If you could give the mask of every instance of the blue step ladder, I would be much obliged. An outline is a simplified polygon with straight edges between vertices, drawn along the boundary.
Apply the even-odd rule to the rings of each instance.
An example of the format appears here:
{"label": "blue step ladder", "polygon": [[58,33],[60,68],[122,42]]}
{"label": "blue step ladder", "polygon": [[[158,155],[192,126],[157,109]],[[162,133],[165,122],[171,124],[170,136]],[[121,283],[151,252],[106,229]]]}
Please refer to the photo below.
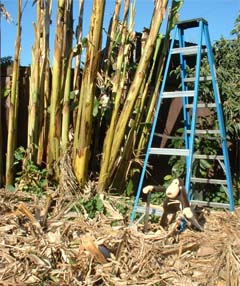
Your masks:
{"label": "blue step ladder", "polygon": [[[160,93],[157,104],[144,162],[131,217],[131,223],[135,218],[136,212],[144,213],[143,206],[138,205],[144,181],[146,170],[150,155],[186,156],[185,179],[185,187],[192,205],[228,208],[230,211],[234,211],[234,202],[230,166],[222,106],[218,87],[214,62],[214,58],[208,28],[208,22],[202,18],[179,22],[174,28],[162,83]],[[184,123],[184,141],[185,149],[163,148],[153,147],[153,141],[160,109],[163,100],[178,98],[182,98],[182,108]],[[228,203],[219,203],[196,200],[191,200],[192,196],[192,186],[194,183],[207,184],[214,184],[223,186],[228,198]],[[193,161],[198,159],[215,160],[218,162],[222,169],[226,179],[200,178],[193,177],[192,171]],[[203,154],[198,154],[194,152],[195,136],[201,136],[204,134],[211,135],[215,139],[220,141],[222,151],[221,155]],[[181,75],[181,90],[177,91],[165,92],[165,86],[169,73],[169,69],[172,56],[176,57],[179,54],[179,59]],[[208,108],[216,111],[218,126],[217,130],[196,130],[197,116],[197,111],[202,108]],[[211,102],[200,102],[199,97],[199,84],[204,81],[210,81],[214,98]],[[198,29],[199,36],[197,45],[187,46],[184,37],[184,32],[193,28]],[[196,56],[195,77],[189,77],[187,73],[187,60],[191,56]],[[210,76],[200,76],[203,55],[207,55],[210,72]],[[189,90],[189,83],[195,86],[193,90]],[[175,48],[178,37],[179,47]],[[152,209],[149,213],[153,213]]]}

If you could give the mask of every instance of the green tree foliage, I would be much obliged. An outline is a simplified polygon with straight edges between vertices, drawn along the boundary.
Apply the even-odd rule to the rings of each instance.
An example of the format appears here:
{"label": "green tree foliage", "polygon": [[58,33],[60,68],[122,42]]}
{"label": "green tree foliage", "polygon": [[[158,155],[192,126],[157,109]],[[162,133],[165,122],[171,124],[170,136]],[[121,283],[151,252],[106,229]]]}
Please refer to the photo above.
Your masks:
{"label": "green tree foliage", "polygon": [[0,64],[3,65],[7,65],[5,66],[10,65],[13,63],[12,57],[10,56],[6,56],[8,57],[4,57],[0,58]]}
{"label": "green tree foliage", "polygon": [[239,140],[240,136],[240,104],[239,106],[240,98],[240,69],[239,71],[240,63],[240,14],[235,21],[235,26],[231,34],[235,37],[231,40],[227,40],[222,37],[219,41],[217,41],[214,47],[215,49],[215,56],[217,72],[219,86],[224,104],[223,106],[224,110],[227,132],[231,142],[232,141]]}
{"label": "green tree foliage", "polygon": [[217,74],[219,81],[219,87],[222,95],[223,101],[223,106],[225,118],[227,132],[229,144],[230,155],[233,160],[231,160],[231,167],[233,176],[233,180],[235,191],[235,198],[239,203],[240,193],[240,167],[239,169],[240,161],[240,103],[240,68],[240,13],[235,22],[234,28],[231,33],[234,39],[227,40],[222,37],[215,45],[216,55]]}

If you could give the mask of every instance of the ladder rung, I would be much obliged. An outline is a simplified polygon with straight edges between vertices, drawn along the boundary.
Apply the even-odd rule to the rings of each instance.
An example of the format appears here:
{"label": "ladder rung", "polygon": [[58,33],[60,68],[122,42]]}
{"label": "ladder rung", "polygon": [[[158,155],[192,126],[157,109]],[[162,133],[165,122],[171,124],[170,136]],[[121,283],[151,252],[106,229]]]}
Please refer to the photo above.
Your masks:
{"label": "ladder rung", "polygon": [[223,208],[229,209],[229,204],[224,203],[212,202],[203,201],[197,200],[191,200],[191,205],[206,206],[210,207]]}
{"label": "ladder rung", "polygon": [[[201,77],[200,76],[199,81],[203,82],[204,81],[211,81],[212,79],[212,77],[210,76],[204,76],[206,77]],[[195,81],[195,77],[190,77],[192,78],[185,78],[184,81],[186,83],[190,82],[194,82]]]}
{"label": "ladder rung", "polygon": [[149,152],[150,154],[161,155],[173,155],[184,156],[188,156],[189,154],[189,149],[182,149],[166,148],[150,148]]}
{"label": "ladder rung", "polygon": [[[163,212],[163,210],[161,210],[151,207],[149,207],[149,215],[151,215],[162,216]],[[145,213],[146,211],[146,207],[144,206],[138,206],[136,210],[137,213]]]}
{"label": "ladder rung", "polygon": [[195,18],[197,19],[193,19],[181,21],[177,23],[177,26],[181,29],[186,29],[190,28],[199,27],[199,23],[202,22],[207,25],[209,23],[203,18]]}
{"label": "ladder rung", "polygon": [[[171,155],[188,156],[189,154],[189,149],[182,149],[164,148],[150,148],[149,152],[150,154],[159,155]],[[198,154],[194,154],[193,157],[195,159],[201,159],[218,160],[223,160],[224,158],[224,156],[222,155],[212,155]]]}
{"label": "ladder rung", "polygon": [[[214,103],[200,103],[196,105],[198,106],[196,107],[201,108],[216,108],[216,104]],[[185,107],[188,108],[192,108],[193,106],[193,104],[186,104]]]}
{"label": "ladder rung", "polygon": [[[180,48],[176,48],[172,49],[171,55],[172,54],[179,54],[181,53],[183,55],[192,55],[196,54],[198,50],[198,46],[196,45],[194,46],[184,47]],[[202,54],[206,53],[207,49],[206,48],[202,48],[201,51]]]}
{"label": "ladder rung", "polygon": [[193,183],[199,183],[214,184],[226,185],[227,183],[227,181],[226,180],[216,179],[200,178],[192,177],[191,180]]}
{"label": "ladder rung", "polygon": [[[196,128],[195,133],[196,134],[220,134],[220,130],[197,130]],[[187,134],[189,134],[192,132],[189,130],[187,130]]]}
{"label": "ladder rung", "polygon": [[202,159],[217,160],[223,160],[224,158],[224,156],[222,155],[210,155],[198,154],[194,154],[193,157],[195,159]]}
{"label": "ladder rung", "polygon": [[162,98],[170,98],[185,97],[193,97],[194,95],[194,90],[189,90],[191,91],[181,91],[167,92],[163,92]]}

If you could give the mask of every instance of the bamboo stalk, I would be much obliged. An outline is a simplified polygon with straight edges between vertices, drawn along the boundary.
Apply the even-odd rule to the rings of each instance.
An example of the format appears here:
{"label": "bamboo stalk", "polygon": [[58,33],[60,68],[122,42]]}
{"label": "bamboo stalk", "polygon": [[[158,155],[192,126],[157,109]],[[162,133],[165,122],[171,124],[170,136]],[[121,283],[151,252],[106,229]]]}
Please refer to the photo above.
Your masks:
{"label": "bamboo stalk", "polygon": [[21,0],[18,0],[18,15],[17,30],[17,34],[15,46],[15,52],[13,66],[13,73],[12,78],[11,93],[9,113],[8,134],[7,143],[6,166],[6,185],[8,186],[13,184],[13,176],[14,178],[13,170],[14,152],[16,141],[17,120],[18,102],[18,93],[19,93],[18,89],[19,85],[18,81],[19,77],[19,64],[20,58],[21,36],[21,32],[22,2]]}
{"label": "bamboo stalk", "polygon": [[[118,27],[119,29],[119,14],[122,0],[116,0],[115,2],[115,6],[113,15],[110,21],[110,23],[108,31],[107,39],[106,43],[105,52],[103,59],[103,70],[105,70],[105,84],[108,79],[109,73],[109,69],[111,65],[111,58],[113,50],[113,49],[116,45],[116,43],[120,34],[117,29]],[[126,16],[126,7],[124,13]],[[125,20],[125,15],[124,18]]]}
{"label": "bamboo stalk", "polygon": [[43,22],[42,29],[43,29],[42,56],[43,66],[41,76],[41,87],[43,90],[41,91],[42,97],[41,95],[39,105],[41,108],[40,112],[41,116],[39,120],[39,137],[38,141],[37,164],[41,166],[46,150],[47,142],[47,138],[49,122],[49,116],[47,110],[49,106],[50,92],[50,73],[49,50],[49,35],[50,23],[52,0],[45,0]]}
{"label": "bamboo stalk", "polygon": [[[80,45],[82,41],[82,30],[83,18],[84,4],[84,0],[79,0],[79,5],[78,20],[78,24],[76,30],[76,35],[77,45]],[[81,53],[80,53],[76,56],[75,63],[74,71],[73,84],[73,88],[74,90],[79,89],[79,85],[77,81],[79,77],[80,72],[81,58]]]}
{"label": "bamboo stalk", "polygon": [[38,119],[40,116],[39,104],[41,93],[40,81],[41,65],[41,44],[42,38],[41,34],[42,28],[42,14],[43,0],[36,2],[36,6],[37,14],[36,23],[33,24],[34,28],[35,37],[34,38],[34,45],[32,49],[32,54],[31,75],[29,79],[30,81],[30,88],[28,112],[28,146],[29,150],[33,150],[30,153],[32,159],[34,162],[37,153],[36,146],[38,142]]}
{"label": "bamboo stalk", "polygon": [[72,52],[72,48],[73,30],[73,4],[72,0],[65,0],[64,20],[63,23],[63,36],[62,57],[62,65],[61,80],[60,82],[61,86],[61,90],[60,95],[64,95],[65,84],[65,80],[67,72],[69,60],[69,58]]}
{"label": "bamboo stalk", "polygon": [[55,36],[54,51],[53,65],[52,78],[52,89],[51,93],[50,114],[49,134],[48,141],[48,156],[47,160],[49,168],[53,162],[58,159],[60,152],[60,137],[61,115],[60,104],[61,94],[60,96],[61,88],[61,83],[59,83],[59,79],[61,79],[62,65],[63,38],[64,26],[64,22],[65,0],[58,0],[57,16],[57,20]]}
{"label": "bamboo stalk", "polygon": [[[113,82],[117,82],[117,80],[113,80],[110,73],[111,69],[109,68],[114,65],[117,60],[118,56],[113,49],[118,47],[121,34],[124,28],[123,25],[119,24],[119,16],[121,5],[122,0],[116,0],[113,15],[110,20],[110,23],[108,29],[106,44],[103,55],[101,58],[100,70],[101,70],[98,74],[99,78],[101,78],[101,83],[105,90],[105,94],[101,94],[101,99],[106,98],[108,102],[105,106],[101,106],[102,108],[101,112],[98,112],[97,116],[94,121],[94,135],[93,142],[92,159],[102,153],[102,146],[100,142],[100,138],[99,133],[101,134],[103,125],[108,125],[109,119],[106,119],[106,112],[108,112],[106,106],[115,98],[116,92],[110,92],[109,88]],[[98,160],[93,159],[90,166],[91,170],[97,170]],[[117,67],[116,71],[117,77],[120,72]],[[124,20],[126,17],[126,8],[124,14]],[[129,3],[129,1],[125,1],[125,2]],[[121,55],[119,59],[122,59]],[[109,90],[109,92],[106,91]]]}
{"label": "bamboo stalk", "polygon": [[63,100],[62,119],[62,124],[61,143],[61,151],[63,155],[65,151],[66,151],[68,142],[69,125],[70,117],[70,106],[69,108],[70,100],[71,78],[72,72],[72,66],[73,52],[72,52],[68,60],[68,64],[65,82],[64,96]]}
{"label": "bamboo stalk", "polygon": [[2,39],[1,30],[1,24],[2,16],[8,21],[6,22],[11,22],[12,20],[11,16],[2,3],[0,3],[0,186],[1,188],[4,184],[4,176],[3,163],[5,160],[3,152],[3,139],[2,120],[2,76],[1,71],[2,73],[1,64],[1,37]]}
{"label": "bamboo stalk", "polygon": [[[77,91],[77,93],[80,93],[80,80],[81,66],[81,62],[82,50],[84,47],[82,46],[82,48],[78,55],[76,55],[75,62],[74,72],[73,79],[73,90]],[[77,45],[82,45],[82,31],[83,27],[82,28],[83,22],[84,2],[84,0],[79,0],[78,20],[78,24],[76,28],[76,39]],[[74,109],[73,114],[73,128],[75,128],[75,124],[77,115],[77,109]],[[73,101],[77,103],[79,99],[76,95]]]}
{"label": "bamboo stalk", "polygon": [[90,27],[87,51],[85,65],[83,73],[82,83],[80,95],[80,101],[79,101],[77,118],[74,136],[74,170],[79,183],[84,184],[86,180],[88,168],[90,152],[91,137],[92,131],[92,115],[94,98],[96,86],[96,77],[98,69],[100,55],[101,43],[101,35],[103,20],[104,11],[105,5],[105,1],[93,0],[93,6]]}
{"label": "bamboo stalk", "polygon": [[67,8],[65,14],[66,23],[64,26],[64,42],[63,53],[62,57],[64,58],[63,65],[62,77],[65,77],[62,79],[63,89],[63,102],[62,115],[61,138],[61,153],[65,152],[67,147],[68,139],[70,116],[70,106],[69,108],[70,100],[71,82],[72,68],[72,61],[74,54],[74,50],[72,50],[72,36],[73,22],[72,15],[73,11],[72,0],[67,0]]}
{"label": "bamboo stalk", "polygon": [[99,192],[103,191],[105,187],[108,183],[110,175],[109,174],[109,164],[115,129],[119,115],[119,111],[122,94],[123,89],[125,81],[126,67],[126,62],[124,63],[125,56],[126,56],[124,52],[129,48],[129,44],[126,46],[127,38],[127,27],[126,29],[127,22],[127,18],[129,11],[129,1],[125,1],[124,10],[124,15],[121,34],[121,45],[119,49],[117,60],[117,65],[115,78],[113,84],[112,92],[115,97],[114,106],[111,119],[110,125],[107,132],[104,142],[104,147],[102,157],[101,167],[100,172],[98,184],[98,190]]}
{"label": "bamboo stalk", "polygon": [[[142,119],[142,115],[143,115],[144,111],[148,113],[144,121],[144,125],[143,128],[139,128],[137,133],[140,134],[140,138],[137,145],[136,158],[140,157],[141,151],[144,148],[147,141],[147,133],[149,130],[149,124],[151,124],[154,112],[153,107],[154,109],[156,101],[155,97],[153,97],[151,99],[145,111],[144,109],[146,102],[147,95],[149,90],[149,86],[151,82],[153,74],[153,72],[156,66],[156,62],[158,54],[162,40],[162,36],[161,34],[157,41],[155,51],[153,58],[153,64],[146,84],[143,91],[140,106],[139,108],[140,110],[139,114],[141,115],[138,119],[138,123],[136,124],[140,127],[139,124]],[[159,83],[158,81],[158,85],[154,84],[155,88],[154,90],[158,91],[159,89]],[[162,69],[158,74],[158,78],[162,79],[161,78],[162,73]],[[163,62],[158,57],[158,61],[161,62],[161,66]]]}

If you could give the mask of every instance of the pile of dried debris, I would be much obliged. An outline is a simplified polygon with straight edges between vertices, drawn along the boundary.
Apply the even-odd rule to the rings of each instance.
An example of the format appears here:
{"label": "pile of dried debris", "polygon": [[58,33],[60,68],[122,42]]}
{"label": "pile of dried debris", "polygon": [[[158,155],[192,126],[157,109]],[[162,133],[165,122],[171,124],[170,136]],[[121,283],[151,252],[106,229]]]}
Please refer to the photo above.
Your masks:
{"label": "pile of dried debris", "polygon": [[[73,196],[69,197],[56,195],[45,197],[38,201],[34,196],[21,192],[11,193],[1,189],[0,194],[0,285],[111,285],[115,286],[128,285],[190,285],[233,286],[240,285],[240,208],[234,214],[224,211],[203,211],[203,218],[205,219],[204,232],[198,232],[187,229],[181,234],[171,231],[165,231],[152,224],[148,233],[143,233],[140,225],[130,227],[107,200],[103,203],[109,210],[109,216],[101,215],[91,220],[87,215],[72,210]],[[119,221],[117,226],[112,226],[115,221]]]}

